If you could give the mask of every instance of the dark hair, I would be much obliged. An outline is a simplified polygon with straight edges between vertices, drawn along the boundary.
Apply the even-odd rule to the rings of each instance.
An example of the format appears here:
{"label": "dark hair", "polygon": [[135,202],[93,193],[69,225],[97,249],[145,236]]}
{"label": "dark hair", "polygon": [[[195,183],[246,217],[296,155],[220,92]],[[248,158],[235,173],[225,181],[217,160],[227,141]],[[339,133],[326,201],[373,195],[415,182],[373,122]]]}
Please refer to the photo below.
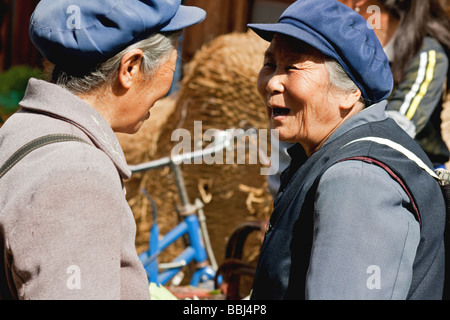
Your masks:
{"label": "dark hair", "polygon": [[391,67],[396,85],[401,82],[405,74],[406,69],[409,62],[419,51],[422,45],[425,36],[431,36],[443,45],[448,55],[450,51],[450,18],[447,13],[440,0],[380,0],[386,10],[390,11],[394,16],[401,19],[394,45],[395,56]]}

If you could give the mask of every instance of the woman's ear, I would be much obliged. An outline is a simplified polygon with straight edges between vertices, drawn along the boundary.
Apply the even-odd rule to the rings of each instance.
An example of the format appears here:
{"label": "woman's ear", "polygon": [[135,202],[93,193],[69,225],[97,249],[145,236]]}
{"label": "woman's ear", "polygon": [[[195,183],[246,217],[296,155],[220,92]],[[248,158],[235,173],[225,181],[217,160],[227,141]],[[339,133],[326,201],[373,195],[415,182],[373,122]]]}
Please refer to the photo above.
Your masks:
{"label": "woman's ear", "polygon": [[121,61],[118,74],[118,81],[121,86],[125,89],[130,89],[132,85],[135,81],[140,79],[141,74],[140,73],[140,68],[143,56],[143,51],[139,49],[135,49],[125,54]]}
{"label": "woman's ear", "polygon": [[345,95],[344,100],[343,98],[340,104],[341,115],[342,114],[346,114],[351,113],[351,112],[364,106],[363,103],[360,102],[362,94],[360,90],[359,89],[351,93]]}

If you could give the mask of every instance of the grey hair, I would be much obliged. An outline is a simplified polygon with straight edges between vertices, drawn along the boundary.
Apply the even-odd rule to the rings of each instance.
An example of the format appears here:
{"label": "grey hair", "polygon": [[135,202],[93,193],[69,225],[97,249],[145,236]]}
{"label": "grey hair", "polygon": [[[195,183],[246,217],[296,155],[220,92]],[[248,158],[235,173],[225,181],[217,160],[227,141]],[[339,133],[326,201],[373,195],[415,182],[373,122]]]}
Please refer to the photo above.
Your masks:
{"label": "grey hair", "polygon": [[[332,86],[342,92],[348,94],[352,93],[360,89],[355,83],[348,75],[340,64],[336,60],[332,59],[325,59],[325,65],[328,71],[329,75],[329,79]],[[365,101],[362,95],[360,100],[365,106]]]}
{"label": "grey hair", "polygon": [[116,79],[122,59],[126,54],[132,50],[139,49],[143,50],[143,56],[141,64],[141,71],[146,78],[151,77],[161,64],[167,61],[170,52],[175,48],[177,40],[180,34],[179,32],[174,32],[170,33],[156,33],[147,38],[129,46],[120,52],[99,65],[93,70],[81,76],[76,76],[66,72],[54,66],[53,70],[51,70],[51,81],[60,86],[75,94],[85,94],[93,91],[106,84],[110,84]]}

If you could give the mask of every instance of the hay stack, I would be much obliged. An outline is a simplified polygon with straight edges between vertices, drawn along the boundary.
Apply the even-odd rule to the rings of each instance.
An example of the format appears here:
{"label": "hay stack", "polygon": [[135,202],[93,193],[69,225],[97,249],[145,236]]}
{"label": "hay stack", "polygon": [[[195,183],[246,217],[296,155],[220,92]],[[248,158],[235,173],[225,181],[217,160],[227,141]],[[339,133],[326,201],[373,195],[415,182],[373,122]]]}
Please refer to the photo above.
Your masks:
{"label": "hay stack", "polygon": [[219,37],[201,49],[195,56],[192,62],[187,65],[177,105],[177,112],[179,112],[179,127],[189,128],[196,121],[203,121],[205,130],[210,127],[222,129],[233,128],[244,128],[248,127],[267,128],[267,116],[263,103],[256,90],[256,80],[263,63],[263,54],[268,46],[267,42],[263,40],[251,31],[244,33],[233,33]]}
{"label": "hay stack", "polygon": [[[164,118],[163,125],[148,135],[145,131],[152,126],[151,121],[134,142],[121,140],[129,163],[133,164],[150,159],[156,159],[170,155],[172,149],[178,142],[171,141],[172,132],[178,128],[188,129],[193,135],[194,121],[202,121],[203,131],[212,128],[222,129],[239,128],[267,128],[266,109],[256,90],[256,79],[263,62],[263,56],[268,44],[250,31],[246,33],[235,33],[221,36],[201,48],[186,67],[184,77],[175,101],[173,113]],[[198,197],[205,202],[205,212],[214,251],[219,264],[223,260],[226,242],[235,227],[246,220],[267,219],[271,211],[271,199],[266,187],[266,177],[260,175],[260,165],[205,165],[185,164],[183,168],[185,180],[191,201]],[[179,202],[171,173],[166,168],[138,174],[127,183],[128,199],[136,218],[137,226],[137,244],[138,252],[146,248],[151,222],[150,205],[139,192],[139,188],[145,186],[158,205],[158,218],[162,235],[174,227],[178,220],[175,208]],[[172,255],[180,251],[184,244],[180,241],[167,255]],[[156,150],[153,143],[159,134]],[[150,121],[159,116],[153,112]],[[136,152],[136,145],[142,151]]]}

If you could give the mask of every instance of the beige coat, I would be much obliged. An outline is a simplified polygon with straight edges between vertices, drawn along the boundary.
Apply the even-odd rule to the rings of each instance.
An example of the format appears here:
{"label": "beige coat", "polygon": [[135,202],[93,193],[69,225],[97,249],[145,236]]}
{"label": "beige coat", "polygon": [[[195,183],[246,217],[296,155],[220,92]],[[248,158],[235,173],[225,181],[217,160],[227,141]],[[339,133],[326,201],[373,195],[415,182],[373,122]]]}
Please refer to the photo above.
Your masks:
{"label": "beige coat", "polygon": [[129,178],[131,174],[116,136],[107,123],[95,110],[76,96],[57,86],[43,81],[31,79],[25,97],[21,103],[22,109],[8,119],[0,130],[0,166],[18,149],[31,140],[49,134],[72,134],[84,139],[92,145],[76,142],[63,142],[45,146],[28,154],[0,180],[0,299],[150,299],[147,278],[136,253],[135,244],[136,225],[131,211],[126,201],[122,181]]}

